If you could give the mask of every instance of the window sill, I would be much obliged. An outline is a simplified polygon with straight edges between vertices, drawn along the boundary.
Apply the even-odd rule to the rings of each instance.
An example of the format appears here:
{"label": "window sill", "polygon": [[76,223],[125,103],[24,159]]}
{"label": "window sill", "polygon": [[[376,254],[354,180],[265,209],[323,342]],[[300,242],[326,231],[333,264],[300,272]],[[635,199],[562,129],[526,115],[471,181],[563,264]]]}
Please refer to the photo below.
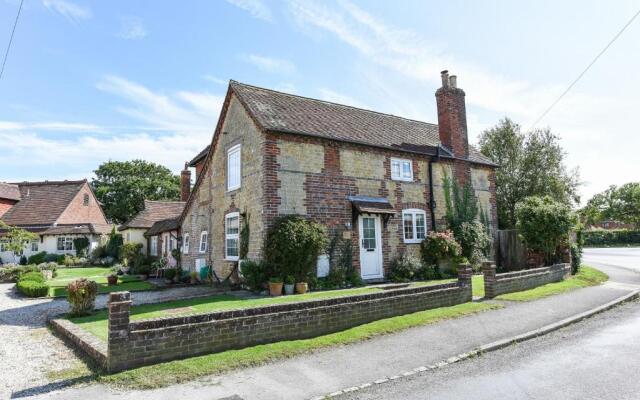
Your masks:
{"label": "window sill", "polygon": [[228,261],[239,261],[239,257],[225,257],[225,260]]}
{"label": "window sill", "polygon": [[405,239],[404,242],[406,244],[419,244],[423,242],[425,240],[423,239]]}
{"label": "window sill", "polygon": [[408,182],[412,182],[414,181],[413,178],[392,178],[394,177],[390,178],[394,181]]}
{"label": "window sill", "polygon": [[226,193],[229,193],[237,191],[241,189],[241,186],[237,186],[239,187],[227,188]]}

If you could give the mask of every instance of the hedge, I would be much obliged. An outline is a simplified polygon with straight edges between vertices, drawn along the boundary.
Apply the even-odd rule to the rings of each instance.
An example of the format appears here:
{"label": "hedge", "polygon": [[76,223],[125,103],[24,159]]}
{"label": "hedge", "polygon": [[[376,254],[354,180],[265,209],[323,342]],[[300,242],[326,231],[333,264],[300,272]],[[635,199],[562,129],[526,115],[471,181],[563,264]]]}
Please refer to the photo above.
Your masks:
{"label": "hedge", "polygon": [[614,230],[592,230],[583,232],[584,241],[584,245],[593,247],[604,246],[623,246],[627,245],[640,244],[640,230],[635,230],[618,229]]}
{"label": "hedge", "polygon": [[49,290],[49,286],[45,283],[35,281],[31,280],[20,280],[16,285],[17,289],[23,294],[28,297],[44,297],[48,295]]}

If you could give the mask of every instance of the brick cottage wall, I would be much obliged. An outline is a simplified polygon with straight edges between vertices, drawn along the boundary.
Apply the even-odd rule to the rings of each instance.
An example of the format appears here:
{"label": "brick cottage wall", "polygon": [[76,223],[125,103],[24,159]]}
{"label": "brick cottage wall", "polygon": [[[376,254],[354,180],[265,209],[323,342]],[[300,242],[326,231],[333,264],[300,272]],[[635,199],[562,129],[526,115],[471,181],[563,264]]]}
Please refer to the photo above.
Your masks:
{"label": "brick cottage wall", "polygon": [[304,339],[339,331],[381,319],[436,308],[464,303],[472,300],[471,269],[469,265],[460,265],[458,282],[422,287],[390,290],[378,293],[332,299],[277,305],[255,308],[132,322],[129,318],[131,303],[129,292],[111,293],[109,300],[108,371],[117,371],[144,365],[284,340]]}
{"label": "brick cottage wall", "polygon": [[493,298],[502,294],[521,291],[534,288],[549,283],[561,281],[567,278],[571,272],[571,266],[567,263],[557,264],[552,266],[499,274],[496,274],[496,266],[491,262],[484,262],[482,268],[484,278],[485,298]]}

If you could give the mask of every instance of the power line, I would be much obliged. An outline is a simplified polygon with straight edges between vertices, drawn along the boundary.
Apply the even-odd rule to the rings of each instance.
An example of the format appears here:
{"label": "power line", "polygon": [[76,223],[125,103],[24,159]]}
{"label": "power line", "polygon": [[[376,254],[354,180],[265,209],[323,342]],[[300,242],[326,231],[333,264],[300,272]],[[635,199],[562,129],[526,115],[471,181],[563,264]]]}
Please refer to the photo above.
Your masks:
{"label": "power line", "polygon": [[586,73],[597,61],[622,34],[640,14],[640,10],[633,15],[633,16],[612,39],[588,65],[578,76],[567,88],[535,121],[532,125],[530,129],[533,129],[559,102],[573,87]]}
{"label": "power line", "polygon": [[19,8],[16,17],[13,27],[8,45],[5,53],[2,65],[2,67],[0,70],[0,79],[2,79],[3,74],[8,56],[11,46],[15,32],[18,21],[20,16],[21,10],[23,6],[24,0],[21,0]]}

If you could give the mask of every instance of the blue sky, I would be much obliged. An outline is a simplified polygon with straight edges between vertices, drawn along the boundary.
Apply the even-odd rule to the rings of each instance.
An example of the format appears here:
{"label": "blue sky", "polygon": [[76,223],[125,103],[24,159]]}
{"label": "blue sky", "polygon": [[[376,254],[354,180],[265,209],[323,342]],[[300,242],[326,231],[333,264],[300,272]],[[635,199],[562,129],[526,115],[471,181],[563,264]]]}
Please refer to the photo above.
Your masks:
{"label": "blue sky", "polygon": [[[0,87],[0,181],[89,178],[101,161],[142,158],[163,164],[176,171],[210,141],[229,79],[437,123],[434,93],[439,85],[439,72],[445,68],[458,75],[459,86],[466,90],[470,139],[474,143],[479,133],[506,115],[528,128],[640,7],[637,1],[540,1],[524,3],[508,1],[306,1],[302,0],[134,1],[26,0]],[[639,179],[640,117],[640,21],[635,22],[539,126],[549,126],[560,135],[571,167],[580,166],[584,198],[611,185]],[[5,51],[19,0],[0,0],[0,48]]]}

